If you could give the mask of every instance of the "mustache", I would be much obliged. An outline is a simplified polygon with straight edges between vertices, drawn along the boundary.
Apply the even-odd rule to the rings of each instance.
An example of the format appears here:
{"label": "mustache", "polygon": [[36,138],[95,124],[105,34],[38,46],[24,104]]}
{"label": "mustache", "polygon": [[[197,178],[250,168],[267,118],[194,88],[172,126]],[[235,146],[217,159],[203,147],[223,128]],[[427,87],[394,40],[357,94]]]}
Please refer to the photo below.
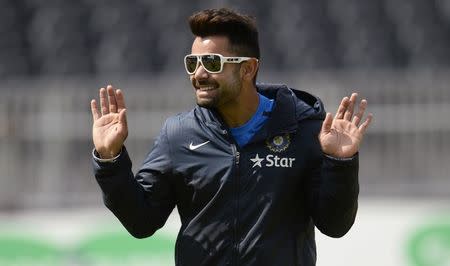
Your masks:
{"label": "mustache", "polygon": [[199,80],[194,79],[193,78],[192,83],[195,87],[204,86],[216,86],[219,85],[215,82],[210,80],[205,79]]}

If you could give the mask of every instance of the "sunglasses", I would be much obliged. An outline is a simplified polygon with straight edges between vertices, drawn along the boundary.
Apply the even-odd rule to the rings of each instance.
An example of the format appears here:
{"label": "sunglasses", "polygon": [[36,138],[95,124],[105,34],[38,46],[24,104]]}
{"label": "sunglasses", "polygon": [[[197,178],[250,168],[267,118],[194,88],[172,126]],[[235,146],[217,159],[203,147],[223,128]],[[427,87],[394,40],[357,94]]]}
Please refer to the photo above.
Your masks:
{"label": "sunglasses", "polygon": [[219,54],[203,54],[199,55],[189,54],[184,57],[184,62],[186,70],[189,75],[193,75],[201,64],[206,71],[212,74],[219,73],[223,70],[223,65],[226,63],[233,63],[238,64],[245,61],[252,59],[252,57],[225,57]]}

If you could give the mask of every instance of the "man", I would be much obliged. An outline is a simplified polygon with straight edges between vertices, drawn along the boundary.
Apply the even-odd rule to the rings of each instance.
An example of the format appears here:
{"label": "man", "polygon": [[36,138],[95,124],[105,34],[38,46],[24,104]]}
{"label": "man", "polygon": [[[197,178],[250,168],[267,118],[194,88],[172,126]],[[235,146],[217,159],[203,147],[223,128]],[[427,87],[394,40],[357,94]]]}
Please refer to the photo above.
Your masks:
{"label": "man", "polygon": [[185,57],[185,66],[195,91],[197,106],[192,110],[168,119],[143,165],[134,177],[131,171],[131,162],[123,143],[127,136],[126,110],[123,93],[110,86],[100,89],[100,112],[95,99],[90,102],[93,116],[94,168],[96,178],[102,190],[105,205],[113,212],[132,235],[138,238],[148,237],[163,226],[175,205],[181,218],[181,228],[177,237],[175,255],[176,265],[315,265],[316,257],[314,226],[330,237],[341,237],[349,230],[354,221],[357,209],[358,185],[358,149],[364,134],[372,118],[371,114],[362,122],[367,102],[362,100],[355,115],[353,110],[357,100],[357,93],[343,99],[333,119],[330,113],[325,114],[319,99],[305,92],[293,90],[285,86],[255,84],[259,63],[258,33],[253,19],[227,9],[199,11],[188,19],[194,36],[191,54]]}

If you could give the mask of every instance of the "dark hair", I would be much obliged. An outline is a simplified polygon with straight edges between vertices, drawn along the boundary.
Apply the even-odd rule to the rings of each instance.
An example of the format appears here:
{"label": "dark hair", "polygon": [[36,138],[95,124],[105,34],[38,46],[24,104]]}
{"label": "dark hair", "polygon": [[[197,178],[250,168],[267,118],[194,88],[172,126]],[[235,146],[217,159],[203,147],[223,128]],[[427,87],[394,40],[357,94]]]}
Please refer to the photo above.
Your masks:
{"label": "dark hair", "polygon": [[219,9],[208,9],[195,13],[189,17],[189,23],[192,33],[196,36],[202,37],[220,35],[227,37],[230,42],[232,51],[233,52],[240,56],[254,57],[260,59],[260,53],[258,37],[258,31],[256,25],[255,19],[251,16],[240,14],[228,8],[223,8]]}

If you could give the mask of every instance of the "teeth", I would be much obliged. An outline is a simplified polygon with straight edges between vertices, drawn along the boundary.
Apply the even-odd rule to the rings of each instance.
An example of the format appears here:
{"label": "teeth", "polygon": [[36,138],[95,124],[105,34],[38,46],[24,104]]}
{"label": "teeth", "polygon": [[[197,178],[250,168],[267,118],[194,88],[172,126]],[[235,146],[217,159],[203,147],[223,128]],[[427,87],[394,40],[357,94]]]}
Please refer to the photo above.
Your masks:
{"label": "teeth", "polygon": [[208,91],[213,90],[216,88],[214,87],[203,87],[198,89],[201,91]]}

